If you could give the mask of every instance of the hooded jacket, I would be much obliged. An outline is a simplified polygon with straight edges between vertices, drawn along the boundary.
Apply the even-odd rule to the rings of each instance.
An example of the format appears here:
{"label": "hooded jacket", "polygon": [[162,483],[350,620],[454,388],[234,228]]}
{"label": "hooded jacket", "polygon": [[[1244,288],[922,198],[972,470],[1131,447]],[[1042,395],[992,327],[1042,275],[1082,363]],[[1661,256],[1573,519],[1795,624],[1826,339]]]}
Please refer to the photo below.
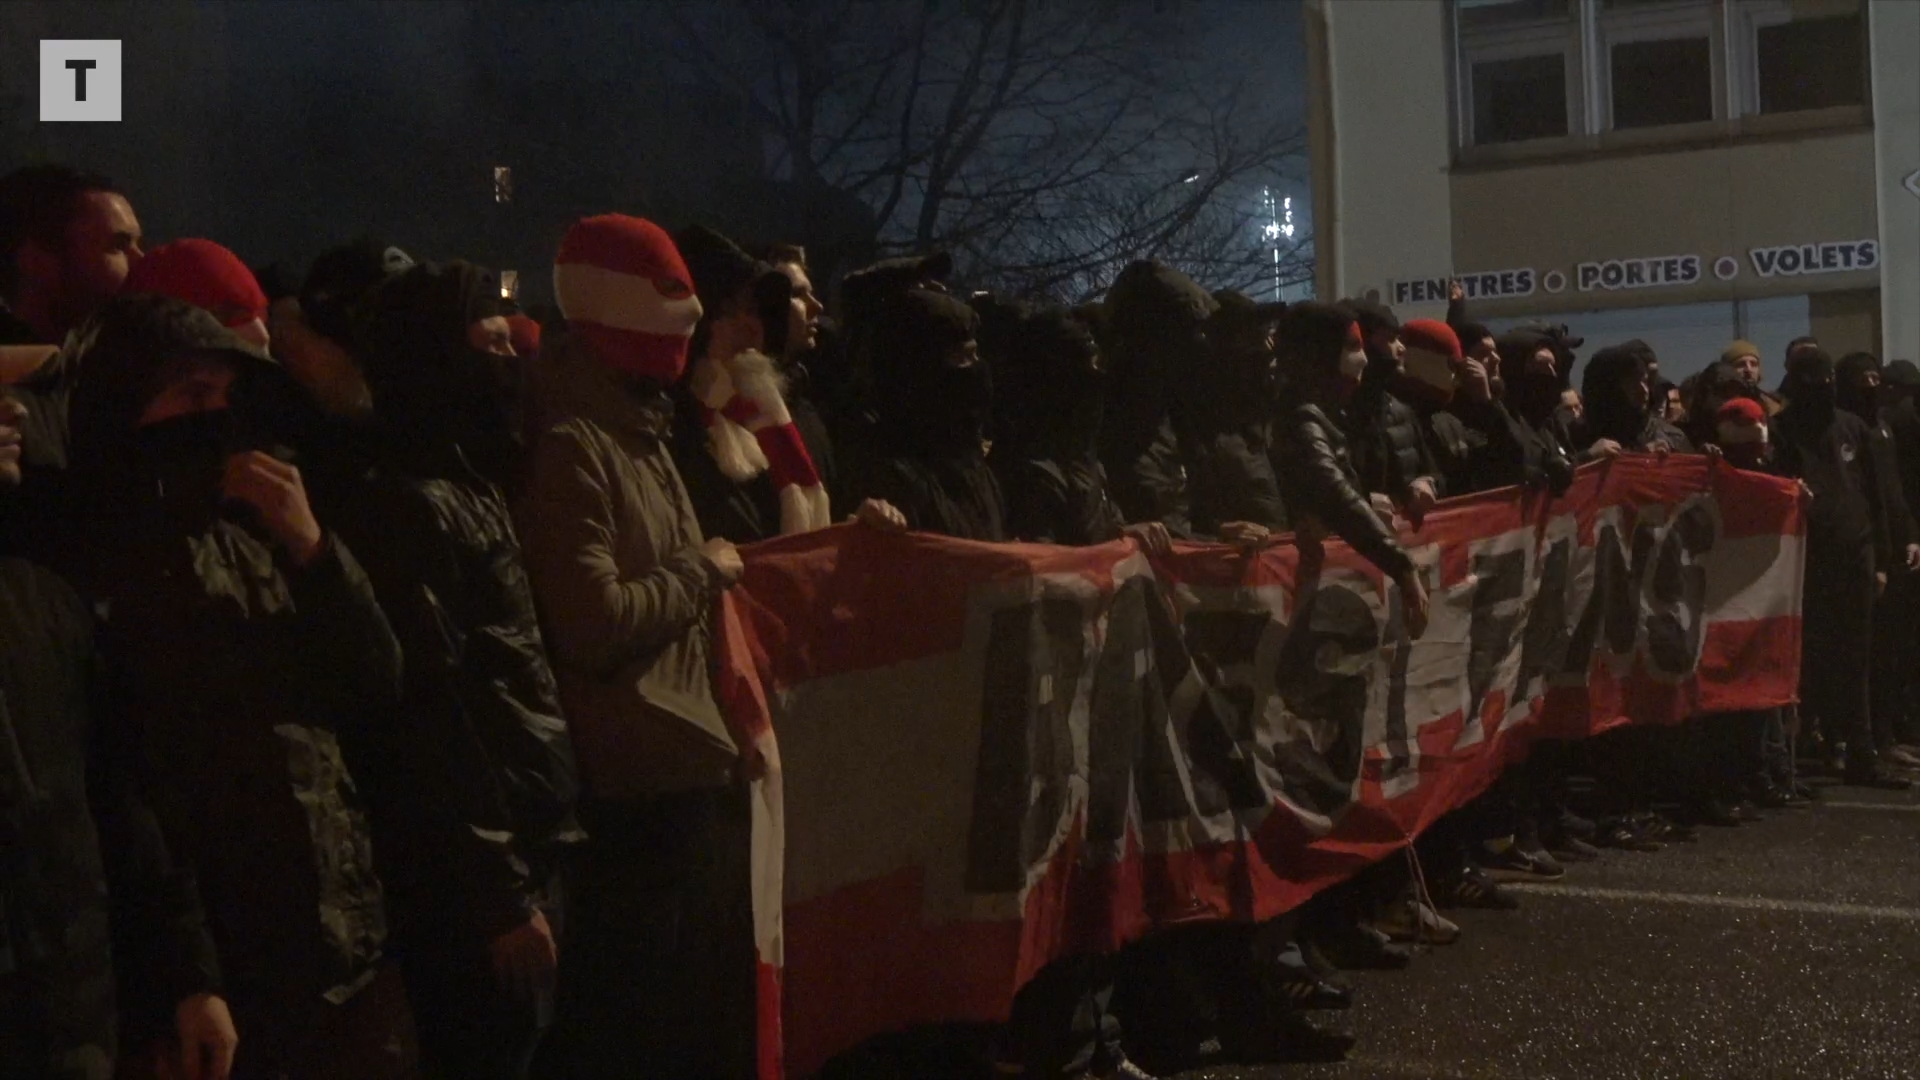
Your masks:
{"label": "hooded jacket", "polygon": [[1879,361],[1869,353],[1853,353],[1841,358],[1835,366],[1836,402],[1839,408],[1861,419],[1868,429],[1867,448],[1875,480],[1876,498],[1883,509],[1888,531],[1888,557],[1897,558],[1907,545],[1918,539],[1902,471],[1900,450],[1876,392],[1857,386],[1858,377],[1868,371],[1879,372]]}
{"label": "hooded jacket", "polygon": [[1662,442],[1675,453],[1692,453],[1693,447],[1687,436],[1648,405],[1636,406],[1621,388],[1621,383],[1645,363],[1642,355],[1629,346],[1615,346],[1599,350],[1590,360],[1582,383],[1582,397],[1586,405],[1585,420],[1574,432],[1581,460],[1594,458],[1592,447],[1601,439],[1612,439],[1625,451],[1646,453]]}
{"label": "hooded jacket", "polygon": [[546,337],[533,393],[537,409],[526,486],[515,510],[527,566],[586,793],[600,799],[624,799],[725,786],[739,752],[714,698],[711,669],[712,618],[724,581],[699,550],[705,540],[667,447],[672,407],[663,389],[629,385],[601,364],[578,337],[561,332]]}
{"label": "hooded jacket", "polygon": [[[1561,402],[1562,393],[1571,387],[1572,354],[1550,336],[1538,330],[1523,328],[1507,332],[1496,340],[1500,377],[1505,390],[1501,402],[1506,411],[1521,422],[1538,438],[1546,440],[1570,458],[1578,452],[1573,418]],[[1544,346],[1555,353],[1555,373],[1551,378],[1528,371],[1531,358]]]}
{"label": "hooded jacket", "polygon": [[1127,521],[1163,521],[1176,536],[1193,537],[1197,531],[1192,519],[1190,460],[1170,413],[1173,383],[1204,347],[1199,328],[1218,306],[1213,297],[1185,276],[1162,264],[1140,261],[1128,265],[1116,279],[1104,302],[1105,330],[1102,352],[1108,363],[1108,388],[1101,430],[1100,453],[1112,494]]}
{"label": "hooded jacket", "polygon": [[1225,522],[1248,521],[1279,531],[1287,527],[1288,517],[1273,464],[1272,422],[1277,395],[1277,372],[1269,328],[1276,312],[1237,293],[1216,293],[1214,310],[1199,328],[1201,348],[1187,355],[1189,365],[1174,375],[1171,419],[1186,467],[1193,526],[1198,535],[1214,535]]}
{"label": "hooded jacket", "polygon": [[1017,307],[1000,315],[1008,322],[1004,335],[982,333],[983,341],[994,340],[987,350],[995,374],[996,438],[991,461],[1006,497],[1009,535],[1020,540],[1076,546],[1097,544],[1120,538],[1124,523],[1109,493],[1097,449],[1104,389],[1098,348],[1089,330],[1062,308],[1031,310]]}
{"label": "hooded jacket", "polygon": [[[113,1075],[116,1032],[116,977],[125,989],[117,1003],[142,1033],[155,1030],[183,997],[219,990],[218,965],[190,868],[175,865],[139,784],[122,725],[103,712],[103,676],[94,647],[92,617],[73,590],[51,572],[19,559],[0,559],[0,746],[0,980],[21,979],[35,986],[47,1006],[0,1019],[0,1075],[105,1080]],[[45,1057],[29,1057],[29,1047],[39,1047]]]}
{"label": "hooded jacket", "polygon": [[383,726],[366,769],[383,877],[393,894],[396,929],[403,941],[429,934],[487,941],[531,916],[536,876],[552,867],[555,845],[570,834],[577,780],[574,758],[504,487],[518,476],[519,422],[513,360],[481,352],[467,344],[467,325],[497,312],[499,291],[491,274],[469,264],[421,264],[390,280],[371,298],[362,364],[374,395],[376,463],[341,518],[342,534],[360,556],[405,653],[405,693],[397,723]]}
{"label": "hooded jacket", "polygon": [[1275,453],[1284,496],[1297,517],[1314,517],[1390,578],[1397,579],[1412,570],[1411,560],[1372,508],[1355,472],[1344,431],[1327,410],[1334,405],[1320,389],[1333,380],[1354,319],[1343,307],[1311,302],[1292,306],[1279,325],[1279,345],[1283,374],[1304,391],[1293,406],[1282,413]]}
{"label": "hooded jacket", "polygon": [[[167,846],[197,877],[242,1044],[242,1068],[259,1069],[323,1031],[332,1009],[370,982],[385,939],[385,918],[361,795],[342,749],[394,712],[400,680],[400,650],[359,565],[343,543],[329,534],[317,559],[297,569],[268,541],[217,503],[219,467],[230,452],[271,445],[271,433],[258,428],[259,399],[278,371],[198,309],[158,297],[134,296],[112,300],[75,334],[72,484],[91,526],[82,559],[85,590],[106,615],[100,641],[112,674],[113,718],[125,721]],[[163,454],[152,450],[162,424],[138,433],[135,422],[159,386],[159,359],[204,350],[235,358],[243,369],[225,413],[200,413],[168,434],[198,433]]]}
{"label": "hooded jacket", "polygon": [[865,464],[857,495],[889,501],[902,512],[911,528],[966,539],[991,542],[1008,540],[1004,496],[985,455],[991,420],[992,388],[990,367],[982,360],[962,369],[946,362],[950,351],[974,342],[978,320],[971,308],[951,295],[913,288],[888,302],[871,334],[875,418],[873,458]]}
{"label": "hooded jacket", "polygon": [[[1814,494],[1808,510],[1808,556],[1805,569],[1810,584],[1837,584],[1889,565],[1892,559],[1892,536],[1870,447],[1871,429],[1860,418],[1836,407],[1831,380],[1833,362],[1823,352],[1791,360],[1783,388],[1788,405],[1770,425],[1776,465],[1782,475],[1803,480]],[[1809,369],[1825,369],[1811,377]]]}

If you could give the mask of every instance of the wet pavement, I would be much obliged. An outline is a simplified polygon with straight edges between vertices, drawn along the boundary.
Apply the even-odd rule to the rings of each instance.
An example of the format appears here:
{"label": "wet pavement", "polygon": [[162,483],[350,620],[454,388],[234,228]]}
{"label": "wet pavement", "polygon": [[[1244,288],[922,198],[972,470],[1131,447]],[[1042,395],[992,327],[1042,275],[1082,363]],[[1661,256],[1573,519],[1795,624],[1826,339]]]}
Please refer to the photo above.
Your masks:
{"label": "wet pavement", "polygon": [[1526,887],[1520,912],[1451,912],[1464,929],[1460,943],[1423,954],[1407,972],[1343,975],[1356,992],[1356,1006],[1347,1014],[1321,1014],[1359,1040],[1346,1064],[1215,1069],[1183,1074],[1182,1080],[1792,1080],[1892,1080],[1920,1076],[1920,796],[1829,787],[1825,804],[1733,829],[1703,829],[1700,841],[1653,853],[1606,852],[1599,863],[1572,866],[1562,882]]}

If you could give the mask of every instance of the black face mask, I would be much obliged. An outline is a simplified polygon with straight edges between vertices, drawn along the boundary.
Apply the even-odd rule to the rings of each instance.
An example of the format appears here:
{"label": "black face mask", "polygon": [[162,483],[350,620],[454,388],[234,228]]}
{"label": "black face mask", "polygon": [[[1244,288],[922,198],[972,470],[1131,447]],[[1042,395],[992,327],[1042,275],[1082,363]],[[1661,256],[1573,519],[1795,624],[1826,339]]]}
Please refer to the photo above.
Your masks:
{"label": "black face mask", "polygon": [[134,435],[142,455],[141,467],[151,481],[150,494],[168,515],[191,527],[208,525],[220,512],[222,479],[228,458],[242,449],[243,439],[233,413],[226,409],[182,415],[141,427]]}
{"label": "black face mask", "polygon": [[991,373],[985,363],[977,362],[965,368],[942,364],[929,381],[931,394],[926,406],[931,433],[945,452],[972,453],[990,429],[992,398]]}
{"label": "black face mask", "polygon": [[1837,406],[1837,390],[1832,382],[1800,383],[1794,387],[1793,401],[1805,404],[1811,408],[1822,411],[1831,411]]}

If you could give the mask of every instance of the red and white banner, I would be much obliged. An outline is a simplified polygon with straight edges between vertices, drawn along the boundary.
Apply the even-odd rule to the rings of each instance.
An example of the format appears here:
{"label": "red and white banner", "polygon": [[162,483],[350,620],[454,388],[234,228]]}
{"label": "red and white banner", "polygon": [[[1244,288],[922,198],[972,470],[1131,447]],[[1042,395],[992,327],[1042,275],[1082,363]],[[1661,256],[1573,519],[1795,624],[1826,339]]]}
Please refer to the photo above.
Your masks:
{"label": "red and white banner", "polygon": [[1291,544],[1249,558],[1223,547],[1190,547],[1151,561],[1127,541],[1087,549],[981,544],[844,527],[757,545],[723,612],[721,694],[730,715],[772,765],[757,789],[756,884],[763,977],[762,1076],[804,1075],[867,1037],[917,1023],[1001,1018],[1020,984],[1052,959],[1079,950],[1112,949],[1156,926],[1198,919],[1267,919],[1403,847],[1437,818],[1478,795],[1538,737],[1582,738],[1625,723],[1674,723],[1696,713],[1772,707],[1795,700],[1804,524],[1795,485],[1694,457],[1628,458],[1586,469],[1558,500],[1510,489],[1443,503],[1406,542],[1430,585],[1432,620],[1421,641],[1406,641],[1396,591],[1344,546],[1330,543],[1322,566],[1304,566]]}

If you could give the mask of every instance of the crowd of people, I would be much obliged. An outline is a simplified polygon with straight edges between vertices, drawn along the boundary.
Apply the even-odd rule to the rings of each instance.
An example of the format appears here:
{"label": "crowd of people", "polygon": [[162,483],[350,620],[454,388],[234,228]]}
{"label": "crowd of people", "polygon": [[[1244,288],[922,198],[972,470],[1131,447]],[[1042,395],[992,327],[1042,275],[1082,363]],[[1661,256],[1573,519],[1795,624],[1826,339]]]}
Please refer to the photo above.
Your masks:
{"label": "crowd of people", "polygon": [[1627,454],[1701,453],[1803,482],[1808,500],[1802,705],[1547,745],[1419,839],[1420,875],[1393,859],[1263,926],[1168,927],[1119,955],[1054,963],[1023,988],[991,1051],[994,1076],[1133,1078],[1217,1060],[1338,1055],[1347,1043],[1307,1018],[1350,1002],[1339,969],[1401,966],[1460,932],[1437,908],[1518,906],[1503,883],[1557,877],[1604,846],[1642,852],[1817,798],[1809,771],[1887,789],[1920,763],[1913,677],[1920,604],[1920,370],[1794,341],[1777,392],[1763,389],[1763,356],[1743,341],[1678,388],[1639,340],[1598,349],[1573,388],[1578,337],[1551,325],[1491,334],[1455,300],[1446,320],[1400,320],[1376,300],[1263,305],[1147,260],[1126,267],[1102,301],[1071,308],[963,290],[941,253],[887,260],[845,276],[830,319],[799,247],[748,250],[716,232],[607,213],[575,222],[554,256],[555,310],[533,319],[485,268],[362,239],[329,251],[301,275],[249,266],[209,239],[150,244],[128,199],[107,178],[40,164],[0,177],[0,684],[0,1074],[69,1078],[746,1078],[756,1058],[747,786],[767,768],[716,705],[712,668],[715,601],[743,575],[741,545],[844,523],[994,542],[1298,545],[1305,560],[1338,536],[1395,584],[1411,637],[1424,633],[1429,597],[1401,541],[1442,499],[1516,484],[1563,492],[1580,464]]}

